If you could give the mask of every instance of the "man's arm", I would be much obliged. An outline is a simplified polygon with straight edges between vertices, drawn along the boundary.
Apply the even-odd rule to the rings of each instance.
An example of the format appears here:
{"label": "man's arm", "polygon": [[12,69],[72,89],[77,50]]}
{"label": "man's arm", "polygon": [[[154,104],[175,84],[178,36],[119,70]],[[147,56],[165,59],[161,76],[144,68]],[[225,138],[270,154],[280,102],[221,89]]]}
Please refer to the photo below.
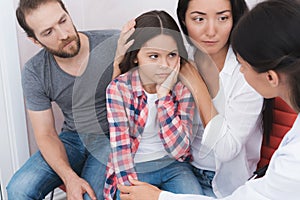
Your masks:
{"label": "man's arm", "polygon": [[87,192],[92,199],[96,199],[94,192],[90,186],[85,180],[81,178],[74,172],[70,166],[64,145],[59,138],[55,128],[54,118],[53,114],[52,109],[41,111],[28,111],[29,115],[33,128],[37,144],[45,160],[58,175],[63,181],[66,187],[67,191],[68,199],[83,199],[83,194]]}

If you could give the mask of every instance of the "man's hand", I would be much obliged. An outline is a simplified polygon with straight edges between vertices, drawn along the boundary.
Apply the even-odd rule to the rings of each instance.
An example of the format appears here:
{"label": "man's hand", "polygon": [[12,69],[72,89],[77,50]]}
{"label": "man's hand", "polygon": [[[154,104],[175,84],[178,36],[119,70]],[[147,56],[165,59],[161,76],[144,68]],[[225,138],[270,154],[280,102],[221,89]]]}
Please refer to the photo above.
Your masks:
{"label": "man's hand", "polygon": [[121,200],[158,200],[161,192],[161,190],[160,190],[156,187],[147,183],[138,181],[133,179],[130,179],[132,186],[130,186],[118,185],[118,189],[119,189],[121,193],[120,194]]}
{"label": "man's hand", "polygon": [[92,200],[96,200],[97,199],[95,194],[88,182],[81,178],[77,176],[73,176],[75,177],[69,179],[65,184],[67,193],[67,199],[70,200],[83,200],[83,195],[87,192],[89,196]]}

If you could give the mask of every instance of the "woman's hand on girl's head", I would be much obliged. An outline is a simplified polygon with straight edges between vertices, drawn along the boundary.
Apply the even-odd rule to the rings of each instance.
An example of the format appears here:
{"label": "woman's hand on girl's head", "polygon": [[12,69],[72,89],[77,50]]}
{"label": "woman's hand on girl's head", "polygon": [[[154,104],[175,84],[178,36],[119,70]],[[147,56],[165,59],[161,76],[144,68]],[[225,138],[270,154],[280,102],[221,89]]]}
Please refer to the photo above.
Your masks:
{"label": "woman's hand on girl's head", "polygon": [[165,81],[160,84],[161,85],[157,84],[156,86],[157,94],[158,98],[161,98],[167,95],[172,89],[176,83],[178,79],[178,76],[180,68],[180,58],[179,58],[176,64],[176,65],[172,71],[169,75],[165,80]]}
{"label": "woman's hand on girl's head", "polygon": [[131,19],[133,20],[128,21],[123,27],[119,37],[118,42],[117,48],[114,61],[114,70],[112,79],[113,78],[114,78],[120,74],[119,64],[120,64],[123,59],[125,54],[134,41],[134,39],[131,40],[127,42],[128,38],[132,35],[135,30],[134,26],[136,25],[135,19]]}

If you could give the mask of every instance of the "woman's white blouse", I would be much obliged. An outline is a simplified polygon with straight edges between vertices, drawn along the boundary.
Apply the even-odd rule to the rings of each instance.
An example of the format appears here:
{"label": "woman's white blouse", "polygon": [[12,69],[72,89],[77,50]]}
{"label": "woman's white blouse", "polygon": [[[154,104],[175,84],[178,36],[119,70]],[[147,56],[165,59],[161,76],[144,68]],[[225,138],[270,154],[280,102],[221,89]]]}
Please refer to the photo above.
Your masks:
{"label": "woman's white blouse", "polygon": [[[300,115],[298,114],[297,118],[291,130],[286,134],[281,143],[279,147],[275,152],[272,157],[270,162],[269,167],[265,176],[261,178],[249,181],[245,184],[232,193],[234,194],[221,199],[226,200],[300,200]],[[187,195],[175,194],[167,192],[162,192],[159,197],[159,200],[199,200],[214,199],[212,198],[199,195]]]}
{"label": "woman's white blouse", "polygon": [[217,197],[223,197],[231,194],[236,188],[245,183],[255,170],[260,157],[260,150],[262,139],[262,129],[261,114],[263,103],[263,97],[256,92],[246,81],[240,70],[240,64],[237,62],[236,57],[231,48],[229,48],[223,69],[220,73],[220,88],[218,93],[212,102],[219,113],[207,124],[204,130],[201,144],[192,144],[192,147],[200,146],[200,149],[192,148],[194,161],[192,164],[200,169],[205,162],[206,156],[213,152],[215,160],[216,174],[212,183],[213,189]]}

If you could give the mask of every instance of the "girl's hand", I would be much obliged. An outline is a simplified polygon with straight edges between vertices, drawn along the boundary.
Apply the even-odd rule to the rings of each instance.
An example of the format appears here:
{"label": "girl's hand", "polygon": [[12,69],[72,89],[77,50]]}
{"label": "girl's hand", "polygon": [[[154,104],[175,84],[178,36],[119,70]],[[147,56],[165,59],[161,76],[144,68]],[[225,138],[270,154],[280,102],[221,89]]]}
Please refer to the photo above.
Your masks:
{"label": "girl's hand", "polygon": [[136,23],[134,19],[128,21],[123,27],[119,37],[118,42],[117,48],[114,61],[114,70],[112,78],[113,79],[118,76],[121,72],[120,73],[119,65],[123,59],[125,54],[130,46],[132,45],[134,41],[133,39],[127,42],[128,38],[132,35],[135,30],[134,26],[135,26]]}
{"label": "girl's hand", "polygon": [[179,58],[176,64],[176,65],[173,70],[170,74],[165,80],[162,84],[158,85],[156,85],[157,94],[158,98],[161,98],[167,95],[172,89],[177,81],[180,68],[180,58]]}

